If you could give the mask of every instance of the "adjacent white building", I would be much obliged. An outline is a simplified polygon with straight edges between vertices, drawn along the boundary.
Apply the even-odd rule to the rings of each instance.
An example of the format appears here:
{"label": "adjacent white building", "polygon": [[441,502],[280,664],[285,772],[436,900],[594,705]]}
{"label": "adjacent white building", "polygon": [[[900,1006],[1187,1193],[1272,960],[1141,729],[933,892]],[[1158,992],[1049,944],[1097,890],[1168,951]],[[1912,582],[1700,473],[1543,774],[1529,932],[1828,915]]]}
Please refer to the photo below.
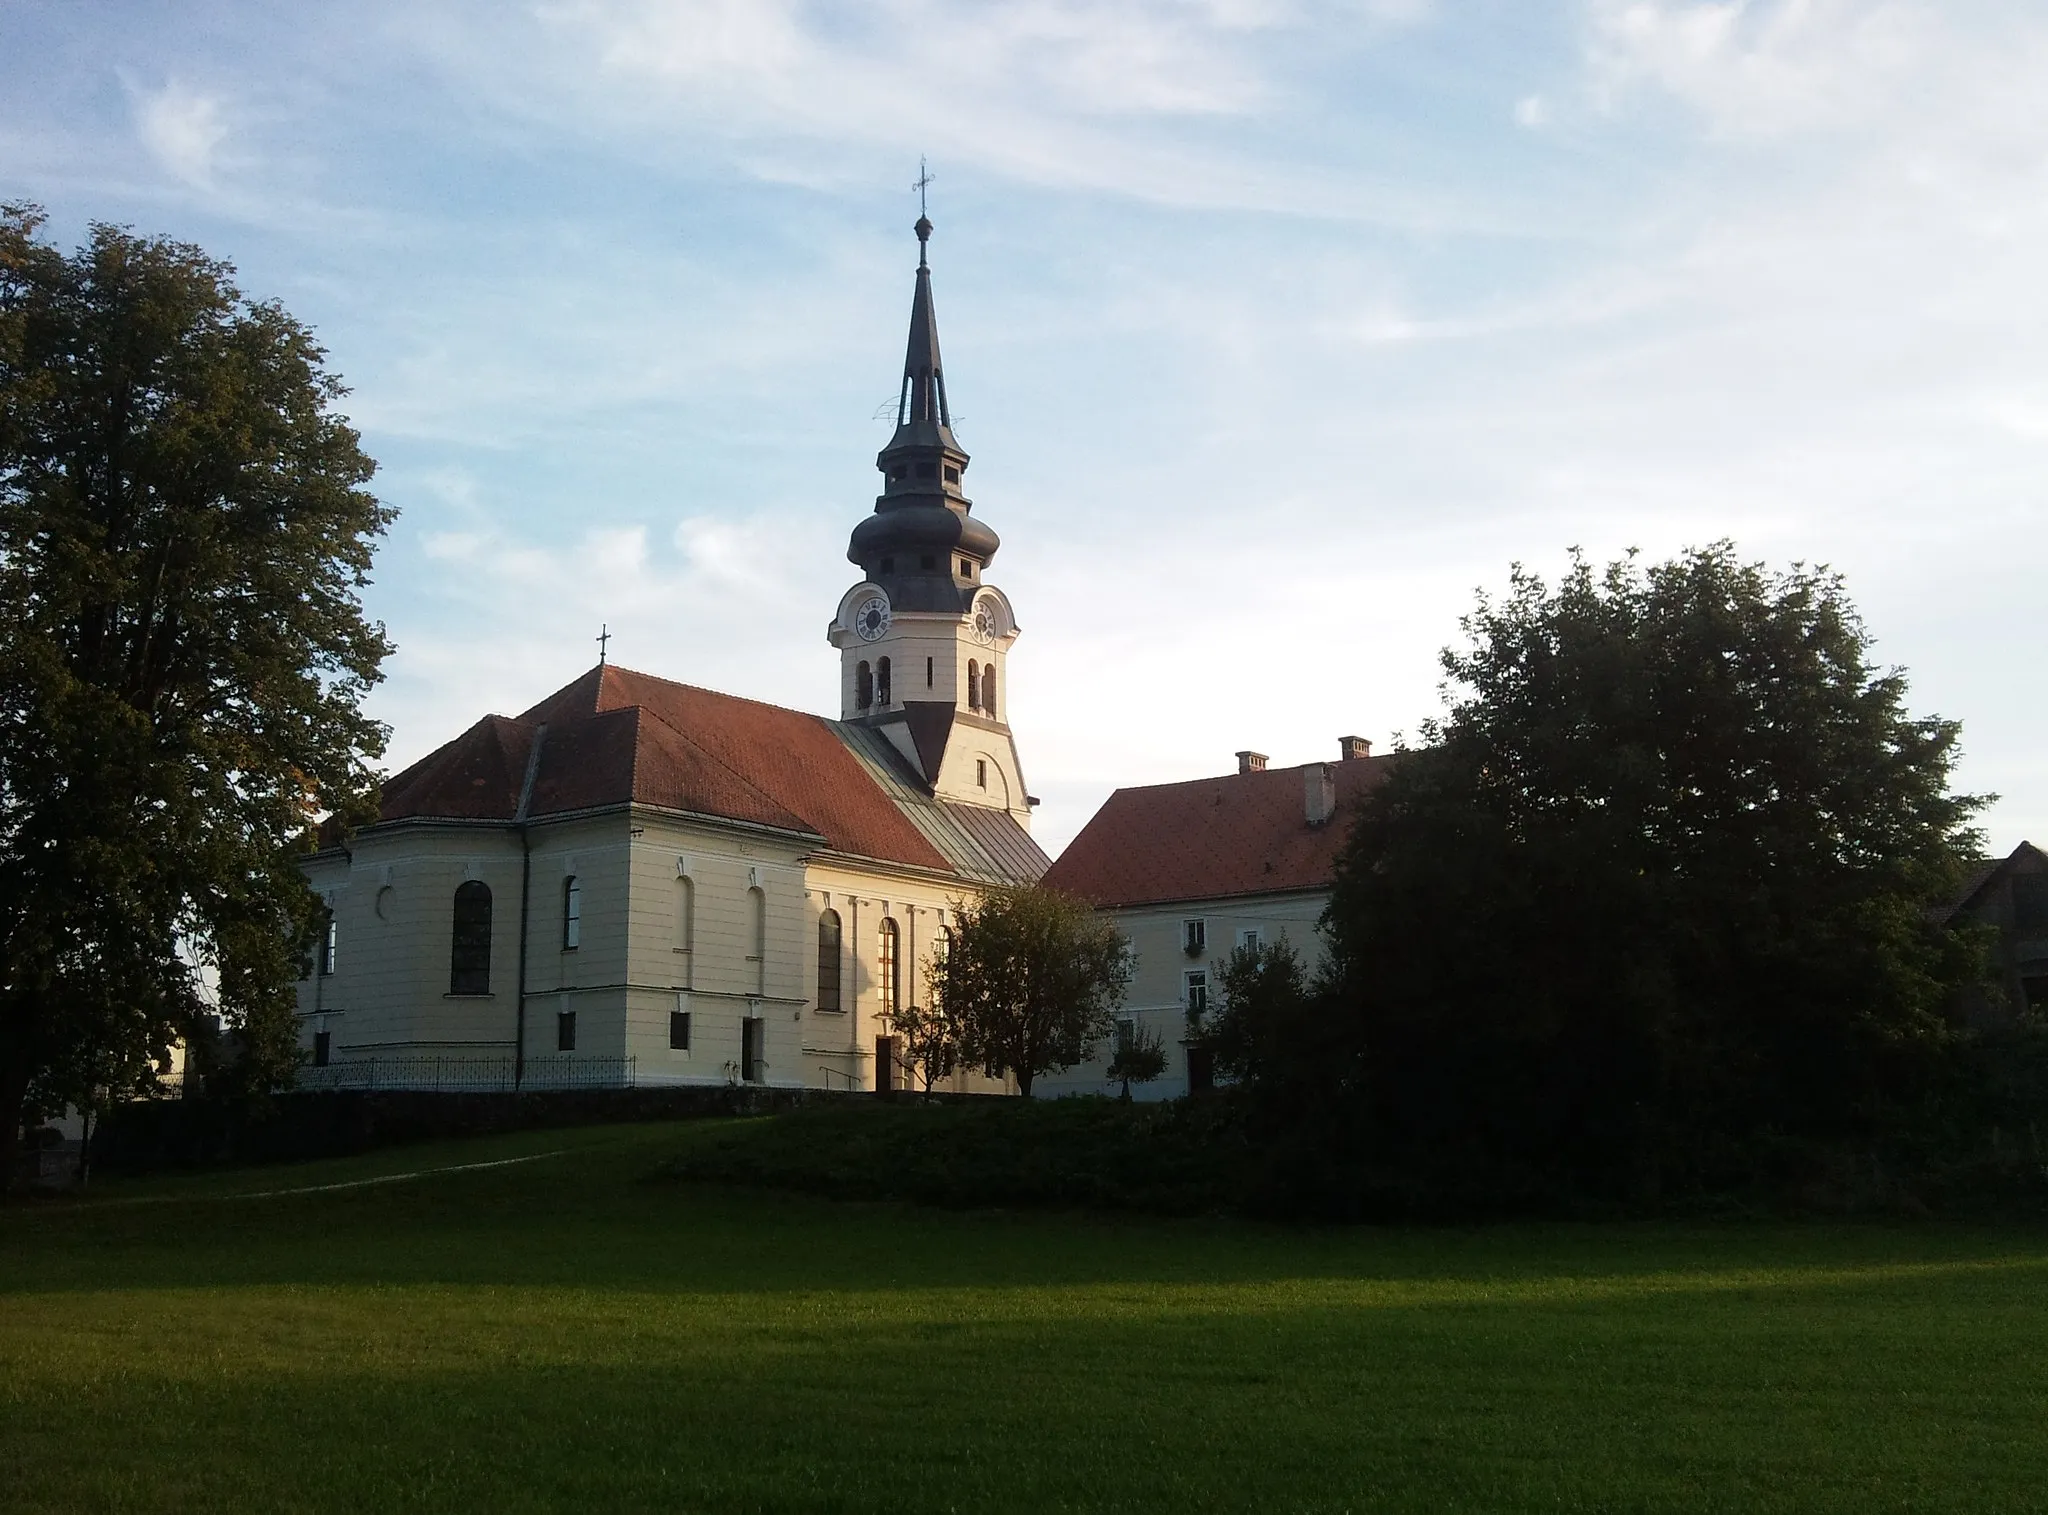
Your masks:
{"label": "adjacent white building", "polygon": [[[1162,1039],[1168,1058],[1164,1077],[1131,1090],[1137,1099],[1175,1098],[1210,1081],[1194,1032],[1213,1004],[1223,963],[1238,946],[1286,938],[1313,967],[1324,952],[1317,926],[1328,903],[1337,857],[1355,804],[1382,774],[1387,758],[1373,758],[1363,738],[1343,737],[1338,761],[1273,770],[1261,753],[1240,751],[1235,774],[1179,783],[1121,788],[1112,795],[1046,874],[1045,882],[1088,898],[1113,919],[1131,943],[1136,967],[1118,1035],[1142,1027]],[[1107,1092],[1107,1044],[1092,1061],[1036,1084],[1047,1094]]]}

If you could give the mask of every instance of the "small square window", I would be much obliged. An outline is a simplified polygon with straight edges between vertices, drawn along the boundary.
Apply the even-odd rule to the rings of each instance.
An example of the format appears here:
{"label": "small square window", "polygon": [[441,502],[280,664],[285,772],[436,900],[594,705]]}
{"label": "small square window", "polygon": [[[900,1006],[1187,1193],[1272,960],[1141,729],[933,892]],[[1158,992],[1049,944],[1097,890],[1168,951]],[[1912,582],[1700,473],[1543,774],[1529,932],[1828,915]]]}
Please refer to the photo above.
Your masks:
{"label": "small square window", "polygon": [[313,1042],[313,1066],[324,1067],[329,1065],[331,1053],[331,1032],[321,1031],[315,1034]]}
{"label": "small square window", "polygon": [[945,481],[950,484],[956,484],[960,482],[961,475],[959,468],[952,466],[947,466],[944,470]]}
{"label": "small square window", "polygon": [[573,1051],[576,1047],[576,1012],[571,1011],[558,1013],[557,1050],[563,1052]]}
{"label": "small square window", "polygon": [[669,1018],[669,1045],[672,1050],[688,1051],[690,1047],[691,1013],[686,1011],[671,1011]]}
{"label": "small square window", "polygon": [[960,572],[963,577],[972,577],[973,567],[971,560],[962,559],[960,563]]}

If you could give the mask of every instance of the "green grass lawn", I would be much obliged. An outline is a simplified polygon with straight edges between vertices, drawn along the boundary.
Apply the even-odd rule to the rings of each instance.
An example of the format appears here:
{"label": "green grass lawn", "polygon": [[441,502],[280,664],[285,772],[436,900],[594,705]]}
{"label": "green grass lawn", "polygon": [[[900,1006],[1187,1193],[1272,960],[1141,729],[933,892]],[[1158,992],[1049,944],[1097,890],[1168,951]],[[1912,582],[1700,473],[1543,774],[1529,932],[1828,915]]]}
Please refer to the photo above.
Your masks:
{"label": "green grass lawn", "polygon": [[[706,1123],[519,1135],[304,1166],[106,1185],[89,1199],[0,1211],[0,1510],[486,1510],[1413,1509],[2038,1510],[2048,1506],[2048,1229],[1862,1224],[1516,1226],[1463,1230],[1292,1230],[1228,1222],[933,1211],[647,1181],[650,1173],[713,1129]],[[313,1193],[235,1196],[540,1153],[535,1161]]]}

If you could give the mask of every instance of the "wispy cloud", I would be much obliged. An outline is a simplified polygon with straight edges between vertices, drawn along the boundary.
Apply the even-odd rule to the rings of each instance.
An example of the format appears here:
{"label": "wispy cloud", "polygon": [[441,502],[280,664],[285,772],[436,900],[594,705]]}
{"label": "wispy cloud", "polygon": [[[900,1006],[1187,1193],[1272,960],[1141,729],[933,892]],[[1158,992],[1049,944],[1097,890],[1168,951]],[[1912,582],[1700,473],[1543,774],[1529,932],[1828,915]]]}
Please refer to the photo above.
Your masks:
{"label": "wispy cloud", "polygon": [[230,132],[223,101],[219,95],[200,91],[174,78],[154,90],[127,82],[137,133],[146,151],[161,168],[188,186],[209,191],[215,187],[220,151]]}

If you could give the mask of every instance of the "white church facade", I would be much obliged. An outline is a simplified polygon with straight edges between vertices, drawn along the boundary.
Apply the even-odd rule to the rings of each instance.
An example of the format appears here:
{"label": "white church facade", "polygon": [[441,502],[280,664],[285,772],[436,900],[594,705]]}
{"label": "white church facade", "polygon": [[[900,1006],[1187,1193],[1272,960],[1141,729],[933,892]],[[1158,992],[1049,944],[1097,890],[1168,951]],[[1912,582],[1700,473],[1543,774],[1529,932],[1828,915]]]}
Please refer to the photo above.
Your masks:
{"label": "white church facade", "polygon": [[[841,597],[826,635],[841,657],[840,718],[832,720],[601,664],[516,717],[490,715],[384,784],[378,819],[308,858],[305,869],[329,916],[298,996],[307,1085],[473,1088],[717,1083],[867,1089],[896,1080],[890,1012],[923,998],[925,964],[943,946],[953,905],[990,885],[1039,878],[1049,862],[1029,834],[1032,801],[1010,727],[1006,657],[1019,632],[1009,599],[985,577],[1000,542],[961,490],[969,460],[952,433],[925,249],[932,228],[924,218],[896,432],[877,458],[884,488],[848,546],[862,578]],[[999,1083],[963,1070],[954,1087],[999,1090]]]}

